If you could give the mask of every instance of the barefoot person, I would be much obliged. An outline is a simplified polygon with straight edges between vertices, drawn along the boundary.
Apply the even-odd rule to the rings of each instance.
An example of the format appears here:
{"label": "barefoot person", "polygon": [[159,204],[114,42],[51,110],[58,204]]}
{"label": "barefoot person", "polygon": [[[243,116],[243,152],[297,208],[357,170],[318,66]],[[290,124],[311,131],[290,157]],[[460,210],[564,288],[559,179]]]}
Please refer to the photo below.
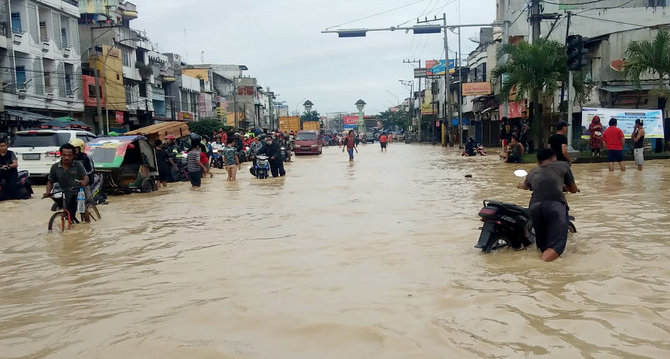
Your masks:
{"label": "barefoot person", "polygon": [[546,262],[553,261],[562,254],[566,246],[569,222],[567,203],[563,193],[564,188],[574,194],[579,191],[568,163],[564,161],[557,161],[555,153],[550,149],[542,149],[537,153],[538,166],[529,172],[524,182],[518,183],[518,188],[532,191],[529,210],[536,237],[536,243],[541,252],[541,259]]}

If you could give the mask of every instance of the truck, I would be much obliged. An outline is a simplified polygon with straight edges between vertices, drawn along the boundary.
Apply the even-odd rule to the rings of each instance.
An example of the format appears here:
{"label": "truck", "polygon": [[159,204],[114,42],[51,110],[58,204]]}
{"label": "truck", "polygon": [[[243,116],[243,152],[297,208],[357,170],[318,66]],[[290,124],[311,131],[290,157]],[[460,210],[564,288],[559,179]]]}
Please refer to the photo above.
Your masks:
{"label": "truck", "polygon": [[288,132],[292,131],[296,134],[300,129],[300,116],[283,116],[278,118],[279,126],[279,130],[283,132]]}
{"label": "truck", "polygon": [[318,121],[304,121],[302,125],[302,130],[313,130],[320,131],[320,122]]}

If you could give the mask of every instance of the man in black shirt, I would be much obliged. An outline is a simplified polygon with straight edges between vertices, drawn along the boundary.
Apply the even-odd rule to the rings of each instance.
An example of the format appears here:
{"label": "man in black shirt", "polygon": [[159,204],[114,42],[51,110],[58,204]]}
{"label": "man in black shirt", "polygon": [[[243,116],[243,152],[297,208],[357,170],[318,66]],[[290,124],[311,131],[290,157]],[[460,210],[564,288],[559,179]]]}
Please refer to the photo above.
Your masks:
{"label": "man in black shirt", "polygon": [[555,152],[557,161],[562,161],[571,164],[571,160],[568,151],[567,144],[568,146],[568,141],[566,136],[568,123],[561,121],[557,125],[557,132],[549,138],[550,148]]}
{"label": "man in black shirt", "polygon": [[564,189],[572,193],[579,192],[572,173],[568,164],[557,160],[554,152],[550,149],[542,149],[537,153],[538,165],[526,177],[525,181],[518,184],[518,188],[533,191],[529,206],[529,211],[536,237],[536,244],[542,252],[541,259],[547,262],[553,261],[562,254],[566,246],[568,229],[568,210],[565,197],[563,193]]}
{"label": "man in black shirt", "polygon": [[281,154],[281,149],[278,142],[273,141],[272,135],[266,138],[266,144],[259,150],[258,154],[264,154],[268,156],[271,169],[272,177],[285,176],[285,171],[283,165],[283,160]]}
{"label": "man in black shirt", "polygon": [[18,171],[17,169],[18,165],[18,160],[16,155],[13,151],[9,151],[6,139],[0,137],[0,181],[5,180],[7,189],[4,197],[11,199],[15,197],[15,185],[17,181]]}

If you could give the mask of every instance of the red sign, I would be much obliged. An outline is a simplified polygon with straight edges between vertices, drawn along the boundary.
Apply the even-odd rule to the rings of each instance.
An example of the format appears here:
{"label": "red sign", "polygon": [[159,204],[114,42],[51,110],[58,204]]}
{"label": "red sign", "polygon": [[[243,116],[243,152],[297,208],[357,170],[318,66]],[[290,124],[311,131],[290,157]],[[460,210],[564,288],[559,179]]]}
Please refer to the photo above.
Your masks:
{"label": "red sign", "polygon": [[[526,107],[525,100],[520,101],[508,102],[509,107],[508,108],[508,118],[512,119],[513,118],[520,118],[525,117]],[[503,116],[503,105],[499,105],[499,113],[501,119]]]}
{"label": "red sign", "polygon": [[124,113],[121,111],[116,111],[115,114],[115,122],[118,123],[124,123]]}
{"label": "red sign", "polygon": [[344,125],[357,125],[358,123],[358,116],[343,116],[343,119]]}

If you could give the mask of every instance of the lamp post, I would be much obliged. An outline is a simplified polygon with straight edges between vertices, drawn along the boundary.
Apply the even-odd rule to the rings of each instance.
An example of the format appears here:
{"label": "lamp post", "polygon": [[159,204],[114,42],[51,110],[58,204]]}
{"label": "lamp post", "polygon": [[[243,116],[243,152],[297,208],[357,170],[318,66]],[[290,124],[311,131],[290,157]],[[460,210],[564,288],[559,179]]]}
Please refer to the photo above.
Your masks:
{"label": "lamp post", "polygon": [[366,104],[362,99],[359,99],[355,104],[357,109],[359,113],[358,126],[359,133],[365,133],[366,128],[365,127],[363,112],[364,108]]}

